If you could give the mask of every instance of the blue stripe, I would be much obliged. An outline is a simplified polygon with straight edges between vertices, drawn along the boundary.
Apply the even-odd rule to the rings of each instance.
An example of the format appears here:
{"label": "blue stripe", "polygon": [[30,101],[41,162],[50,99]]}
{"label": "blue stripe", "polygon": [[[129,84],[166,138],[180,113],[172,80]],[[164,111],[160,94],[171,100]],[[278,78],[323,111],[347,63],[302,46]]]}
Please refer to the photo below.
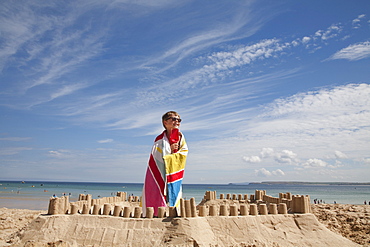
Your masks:
{"label": "blue stripe", "polygon": [[167,199],[169,203],[169,206],[175,206],[176,202],[176,200],[181,189],[182,181],[182,179],[175,182],[171,183],[166,186],[168,186],[167,188],[168,192]]}

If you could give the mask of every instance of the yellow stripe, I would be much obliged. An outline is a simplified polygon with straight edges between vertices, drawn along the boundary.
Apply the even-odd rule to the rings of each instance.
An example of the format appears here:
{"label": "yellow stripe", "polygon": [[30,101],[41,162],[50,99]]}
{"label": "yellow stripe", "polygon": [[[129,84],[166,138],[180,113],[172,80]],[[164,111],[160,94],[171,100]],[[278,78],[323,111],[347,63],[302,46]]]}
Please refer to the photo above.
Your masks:
{"label": "yellow stripe", "polygon": [[185,168],[186,162],[186,155],[182,155],[181,153],[174,153],[176,154],[167,155],[162,158],[165,160],[166,168],[166,174],[170,174],[181,170]]}
{"label": "yellow stripe", "polygon": [[180,200],[177,200],[175,207],[179,207],[180,205]]}

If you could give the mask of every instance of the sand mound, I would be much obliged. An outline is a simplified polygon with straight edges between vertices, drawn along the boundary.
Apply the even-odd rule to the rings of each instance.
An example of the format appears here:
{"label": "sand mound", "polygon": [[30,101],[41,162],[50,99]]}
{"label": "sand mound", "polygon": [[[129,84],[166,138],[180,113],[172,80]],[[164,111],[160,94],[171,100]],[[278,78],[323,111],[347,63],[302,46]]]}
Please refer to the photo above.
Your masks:
{"label": "sand mound", "polygon": [[18,231],[23,229],[31,222],[41,214],[47,211],[38,210],[16,209],[0,208],[0,246],[7,246],[11,243],[15,241],[19,240]]}
{"label": "sand mound", "polygon": [[370,246],[370,205],[360,205],[338,204],[313,204],[312,207],[313,212],[320,222],[324,224],[328,229],[341,235],[351,240],[364,246]]}
{"label": "sand mound", "polygon": [[22,235],[21,240],[15,246],[337,246],[359,246],[349,240],[332,232],[319,223],[313,214],[266,215],[236,217],[206,217],[190,218],[138,219],[106,216],[84,215],[46,215],[40,216],[27,227]]}

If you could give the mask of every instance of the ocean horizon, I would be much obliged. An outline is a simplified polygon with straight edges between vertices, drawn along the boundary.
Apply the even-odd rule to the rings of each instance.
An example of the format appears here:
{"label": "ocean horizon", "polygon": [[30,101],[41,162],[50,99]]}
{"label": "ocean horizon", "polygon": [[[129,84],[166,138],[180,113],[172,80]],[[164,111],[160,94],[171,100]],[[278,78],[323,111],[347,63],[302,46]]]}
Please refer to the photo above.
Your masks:
{"label": "ocean horizon", "polygon": [[[370,183],[336,182],[281,182],[262,182],[240,183],[218,184],[183,184],[183,198],[188,199],[195,197],[196,203],[200,203],[206,191],[216,191],[218,198],[220,194],[254,194],[256,190],[266,190],[266,194],[274,197],[278,197],[280,193],[290,192],[294,195],[309,195],[312,203],[315,199],[325,203],[356,204],[363,204],[370,200]],[[5,181],[0,181],[0,207],[26,209],[45,210],[47,209],[50,197],[67,195],[70,196],[70,201],[74,201],[78,199],[79,194],[91,194],[93,198],[97,198],[113,196],[119,191],[125,192],[129,195],[140,196],[142,191],[143,183],[121,183],[87,182],[36,181]]]}

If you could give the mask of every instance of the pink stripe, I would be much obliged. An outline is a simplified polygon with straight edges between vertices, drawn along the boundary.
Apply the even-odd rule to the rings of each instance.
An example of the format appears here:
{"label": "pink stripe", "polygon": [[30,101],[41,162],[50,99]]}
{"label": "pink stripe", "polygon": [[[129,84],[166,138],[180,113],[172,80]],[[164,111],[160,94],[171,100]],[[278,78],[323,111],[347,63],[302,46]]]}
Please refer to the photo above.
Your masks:
{"label": "pink stripe", "polygon": [[154,178],[157,182],[161,192],[164,193],[165,183],[163,179],[162,175],[158,168],[156,163],[152,154],[150,156],[149,163],[149,167],[154,177]]}
{"label": "pink stripe", "polygon": [[166,206],[166,202],[165,197],[163,197],[162,193],[159,189],[158,185],[151,172],[149,168],[147,170],[145,181],[145,185],[144,189],[145,193],[145,207],[153,207],[155,212],[154,213],[156,216],[157,214],[158,207],[164,207]]}

